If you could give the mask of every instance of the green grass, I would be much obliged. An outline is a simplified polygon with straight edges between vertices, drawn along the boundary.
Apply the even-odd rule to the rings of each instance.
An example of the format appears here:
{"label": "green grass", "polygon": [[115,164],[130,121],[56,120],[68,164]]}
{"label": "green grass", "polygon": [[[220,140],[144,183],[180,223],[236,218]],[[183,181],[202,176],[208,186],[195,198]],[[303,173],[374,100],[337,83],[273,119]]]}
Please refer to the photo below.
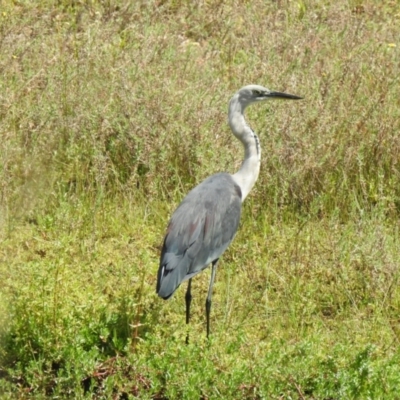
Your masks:
{"label": "green grass", "polygon": [[[400,390],[399,314],[400,174],[399,22],[400,8],[396,1],[292,1],[194,2],[175,0],[124,3],[117,1],[5,1],[0,8],[0,398],[196,399],[398,399]],[[160,248],[168,217],[189,189],[214,171],[234,171],[240,166],[242,150],[226,124],[227,101],[238,88],[251,82],[306,97],[301,103],[274,102],[249,108],[246,118],[260,137],[263,157],[260,178],[244,205],[240,231],[221,261],[214,288],[210,342],[205,339],[204,306],[210,271],[200,274],[193,282],[193,317],[189,328],[190,344],[186,345],[184,287],[166,303],[154,294]]]}

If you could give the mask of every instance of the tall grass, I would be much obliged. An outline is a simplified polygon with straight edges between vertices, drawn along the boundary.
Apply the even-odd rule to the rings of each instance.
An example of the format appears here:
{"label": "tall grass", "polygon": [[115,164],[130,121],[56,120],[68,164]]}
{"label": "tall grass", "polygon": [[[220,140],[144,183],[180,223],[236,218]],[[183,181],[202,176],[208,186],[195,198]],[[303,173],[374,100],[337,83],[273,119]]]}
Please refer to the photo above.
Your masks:
{"label": "tall grass", "polygon": [[[64,1],[3,1],[0,13],[0,253],[0,392],[6,398],[38,397],[149,398],[396,398],[399,386],[398,261],[399,238],[400,142],[399,57],[398,28],[400,9],[396,2],[364,1],[188,2],[182,1],[121,2],[117,1]],[[238,88],[251,82],[306,97],[300,104],[273,102],[247,110],[248,121],[261,138],[263,160],[259,181],[244,205],[242,225],[234,242],[223,258],[217,275],[212,314],[212,338],[209,344],[204,337],[203,304],[208,281],[206,272],[195,278],[191,345],[185,346],[184,305],[182,289],[168,302],[159,301],[154,292],[159,249],[169,214],[190,188],[215,171],[233,172],[240,166],[242,150],[226,125],[227,101]]]}

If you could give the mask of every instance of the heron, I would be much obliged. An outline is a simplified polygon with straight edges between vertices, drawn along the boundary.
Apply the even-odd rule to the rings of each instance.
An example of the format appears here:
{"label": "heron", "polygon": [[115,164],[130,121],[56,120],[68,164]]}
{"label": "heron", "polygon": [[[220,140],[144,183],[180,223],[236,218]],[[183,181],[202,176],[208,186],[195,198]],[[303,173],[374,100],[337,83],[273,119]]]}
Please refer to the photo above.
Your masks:
{"label": "heron", "polygon": [[254,185],[259,175],[260,168],[261,152],[259,138],[246,122],[244,114],[246,107],[252,104],[272,99],[283,99],[298,100],[302,97],[286,93],[274,91],[258,85],[246,85],[234,94],[229,103],[228,122],[234,136],[244,145],[244,159],[239,170],[233,174],[223,172],[212,175],[191,190],[173,213],[168,224],[164,238],[157,277],[156,292],[163,299],[169,299],[184,281],[188,281],[185,297],[186,307],[186,324],[189,324],[190,317],[191,291],[192,278],[201,272],[211,264],[211,275],[205,307],[206,311],[206,333],[208,339],[210,334],[210,320],[211,302],[213,287],[218,261],[234,238],[239,225],[242,204]]}

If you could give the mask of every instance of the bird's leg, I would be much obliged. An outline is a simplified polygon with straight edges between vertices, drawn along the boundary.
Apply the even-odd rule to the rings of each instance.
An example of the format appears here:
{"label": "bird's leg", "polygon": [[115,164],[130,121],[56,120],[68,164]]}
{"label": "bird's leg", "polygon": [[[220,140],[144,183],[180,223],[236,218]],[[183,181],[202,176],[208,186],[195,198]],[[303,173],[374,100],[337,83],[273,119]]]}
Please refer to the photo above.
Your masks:
{"label": "bird's leg", "polygon": [[186,305],[186,324],[189,324],[190,314],[190,306],[192,298],[191,291],[191,285],[192,279],[189,279],[186,293],[185,297]]}
{"label": "bird's leg", "polygon": [[213,260],[212,265],[211,277],[210,281],[208,293],[206,301],[206,312],[207,332],[207,338],[209,337],[210,329],[210,319],[211,301],[213,285],[215,277],[217,263],[218,259],[214,261]]}
{"label": "bird's leg", "polygon": [[[186,324],[189,324],[190,316],[190,306],[192,298],[191,291],[191,285],[192,279],[189,279],[186,293],[185,297],[186,305]],[[186,344],[190,343],[189,342],[189,330],[187,333],[186,340]]]}

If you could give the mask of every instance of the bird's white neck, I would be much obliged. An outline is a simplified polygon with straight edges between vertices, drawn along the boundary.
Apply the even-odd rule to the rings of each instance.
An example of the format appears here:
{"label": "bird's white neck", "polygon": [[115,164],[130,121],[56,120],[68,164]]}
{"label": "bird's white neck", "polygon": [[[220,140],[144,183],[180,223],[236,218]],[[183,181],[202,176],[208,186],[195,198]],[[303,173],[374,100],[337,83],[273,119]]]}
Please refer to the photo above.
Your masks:
{"label": "bird's white neck", "polygon": [[235,181],[241,189],[243,202],[254,185],[258,177],[260,168],[261,154],[261,149],[257,135],[255,134],[247,124],[244,117],[244,106],[239,101],[236,94],[231,100],[229,105],[228,122],[233,133],[243,144],[245,152],[244,159],[238,172],[232,175]]}

